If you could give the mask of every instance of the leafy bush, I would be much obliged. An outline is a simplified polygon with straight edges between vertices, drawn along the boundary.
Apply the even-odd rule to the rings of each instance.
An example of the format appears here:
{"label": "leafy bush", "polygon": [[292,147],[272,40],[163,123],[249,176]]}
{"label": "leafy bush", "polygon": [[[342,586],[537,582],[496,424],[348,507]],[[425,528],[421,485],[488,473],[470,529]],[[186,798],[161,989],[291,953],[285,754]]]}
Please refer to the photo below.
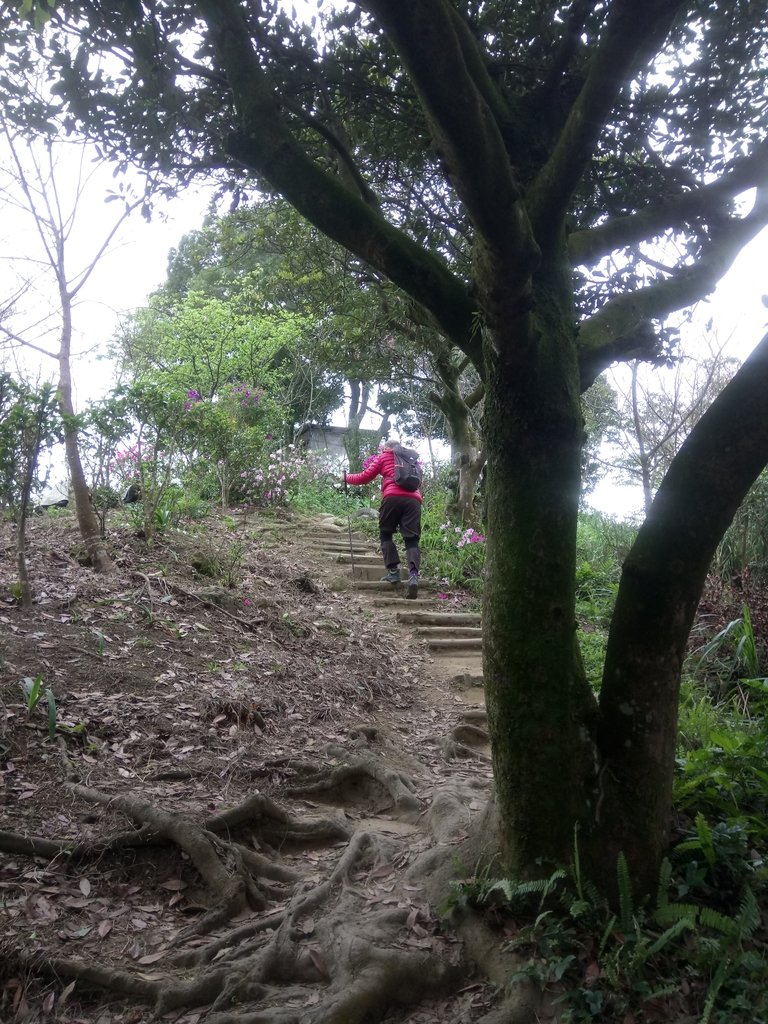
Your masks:
{"label": "leafy bush", "polygon": [[560,1009],[557,1019],[565,1024],[585,1024],[596,1020],[634,1022],[684,1020],[738,1024],[754,1024],[768,1005],[765,990],[768,979],[759,909],[750,888],[733,905],[735,912],[725,913],[691,902],[670,902],[670,892],[675,892],[674,865],[667,860],[662,868],[655,905],[634,905],[628,866],[623,854],[617,859],[617,906],[613,909],[592,884],[581,876],[577,845],[570,869],[558,869],[547,879],[529,881],[485,876],[454,882],[446,909],[469,906],[489,916],[510,938],[506,945],[523,961],[510,980],[526,977],[548,992]]}

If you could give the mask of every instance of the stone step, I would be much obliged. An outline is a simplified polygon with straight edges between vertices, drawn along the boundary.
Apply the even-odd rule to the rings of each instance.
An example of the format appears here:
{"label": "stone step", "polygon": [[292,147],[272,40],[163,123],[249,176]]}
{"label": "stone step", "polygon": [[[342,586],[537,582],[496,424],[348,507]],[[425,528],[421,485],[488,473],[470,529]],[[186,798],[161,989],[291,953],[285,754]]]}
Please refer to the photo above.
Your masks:
{"label": "stone step", "polygon": [[[356,564],[352,572],[352,577],[359,580],[380,581],[383,574],[386,570],[382,565],[362,565]],[[401,567],[401,581],[408,581],[408,571]]]}
{"label": "stone step", "polygon": [[415,632],[417,636],[430,640],[449,639],[477,639],[482,640],[482,633],[479,628],[470,626],[424,626],[416,628]]}
{"label": "stone step", "polygon": [[[349,537],[334,537],[330,538],[326,541],[319,538],[307,537],[305,544],[314,551],[338,551],[339,555],[349,554]],[[352,537],[352,552],[357,548],[373,553],[379,550],[366,537]]]}
{"label": "stone step", "polygon": [[409,608],[419,608],[426,607],[433,608],[438,599],[436,594],[424,593],[423,588],[420,588],[419,595],[416,599],[407,599],[405,596],[406,592],[405,588],[396,587],[400,596],[392,597],[373,597],[366,602],[375,608],[404,608],[404,600]]}
{"label": "stone step", "polygon": [[[350,552],[348,544],[344,552],[336,549],[322,548],[310,548],[314,553],[328,557],[332,562],[338,562],[338,556],[345,554],[349,562],[338,564],[351,565]],[[357,563],[358,558],[364,558],[372,554],[371,550],[361,547],[353,547],[353,557]],[[379,555],[378,559],[374,559],[368,564],[374,564],[375,560],[381,565],[381,559]]]}
{"label": "stone step", "polygon": [[369,549],[366,549],[359,554],[354,554],[354,559],[350,555],[348,547],[346,552],[335,557],[334,561],[344,565],[359,564],[383,566],[381,555],[380,553],[371,553]]}
{"label": "stone step", "polygon": [[481,614],[475,613],[433,612],[429,613],[417,612],[399,612],[396,620],[404,624],[421,625],[432,625],[439,626],[443,625],[480,626]]}
{"label": "stone step", "polygon": [[446,638],[426,640],[431,651],[441,651],[453,653],[459,650],[466,651],[482,651],[482,637],[475,638],[451,639]]}
{"label": "stone step", "polygon": [[[352,579],[349,584],[350,589],[364,591],[374,591],[385,592],[389,590],[393,593],[400,593],[405,594],[407,589],[402,583],[395,583],[383,582],[379,580],[374,580]],[[424,589],[423,584],[420,584],[419,590],[420,594]]]}
{"label": "stone step", "polygon": [[467,672],[457,674],[450,678],[449,685],[451,689],[459,692],[471,689],[483,687],[484,682],[483,673]]}

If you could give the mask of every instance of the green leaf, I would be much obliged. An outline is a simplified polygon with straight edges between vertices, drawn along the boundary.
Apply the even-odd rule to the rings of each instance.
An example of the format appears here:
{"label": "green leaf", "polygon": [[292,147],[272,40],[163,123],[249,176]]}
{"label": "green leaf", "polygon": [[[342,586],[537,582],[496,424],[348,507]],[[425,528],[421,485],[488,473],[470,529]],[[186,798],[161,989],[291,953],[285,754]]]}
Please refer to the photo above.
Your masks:
{"label": "green leaf", "polygon": [[34,711],[42,695],[41,691],[43,680],[40,674],[33,679],[26,676],[22,682],[22,686],[24,693],[28,712],[30,713]]}

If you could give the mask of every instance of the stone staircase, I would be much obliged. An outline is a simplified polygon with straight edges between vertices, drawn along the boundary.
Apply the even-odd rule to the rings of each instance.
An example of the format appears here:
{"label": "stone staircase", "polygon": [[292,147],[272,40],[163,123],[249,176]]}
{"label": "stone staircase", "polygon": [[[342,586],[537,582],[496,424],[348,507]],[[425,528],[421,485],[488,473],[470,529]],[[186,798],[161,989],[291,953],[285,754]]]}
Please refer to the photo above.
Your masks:
{"label": "stone staircase", "polygon": [[[304,538],[304,544],[328,557],[328,561],[339,568],[339,576],[344,578],[344,589],[356,592],[362,600],[374,607],[392,609],[394,626],[409,630],[426,645],[437,676],[444,680],[463,702],[474,707],[482,707],[484,700],[482,688],[482,644],[480,614],[446,611],[444,602],[438,599],[436,590],[428,584],[420,584],[418,597],[414,600],[406,599],[406,586],[380,581],[385,570],[375,540],[352,531],[351,538],[347,526],[331,516],[322,516],[308,526]],[[402,580],[407,582],[407,569],[402,569]]]}

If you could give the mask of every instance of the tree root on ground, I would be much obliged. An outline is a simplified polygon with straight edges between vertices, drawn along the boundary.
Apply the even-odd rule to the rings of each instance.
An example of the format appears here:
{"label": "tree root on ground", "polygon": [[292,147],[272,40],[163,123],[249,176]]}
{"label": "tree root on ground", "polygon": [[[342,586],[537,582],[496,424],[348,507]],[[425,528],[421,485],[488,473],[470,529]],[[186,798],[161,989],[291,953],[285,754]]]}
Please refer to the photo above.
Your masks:
{"label": "tree root on ground", "polygon": [[161,961],[150,970],[135,971],[31,953],[23,955],[27,967],[79,982],[83,988],[107,990],[151,1005],[157,1017],[185,1006],[211,1006],[206,1020],[220,1024],[290,1024],[359,1024],[380,1018],[390,1006],[412,1004],[431,996],[446,995],[466,979],[458,944],[416,923],[432,921],[427,905],[398,900],[396,905],[386,905],[376,889],[383,865],[390,868],[403,848],[397,840],[361,831],[354,835],[329,877],[319,884],[305,883],[296,890],[286,909],[260,922],[249,922],[217,938],[210,946]]}
{"label": "tree root on ground", "polygon": [[454,727],[449,734],[439,741],[439,745],[444,757],[449,760],[472,758],[490,762],[490,755],[482,748],[489,745],[490,739],[487,730],[475,724],[464,722]]}
{"label": "tree root on ground", "polygon": [[297,820],[284,809],[269,798],[259,794],[254,794],[235,807],[207,819],[205,825],[206,830],[214,833],[231,832],[248,825],[258,825],[258,836],[272,847],[282,846],[286,844],[319,845],[348,840],[352,831],[342,819],[318,819],[307,821]]}
{"label": "tree root on ground", "polygon": [[[109,795],[69,780],[66,785],[79,798],[124,814],[140,827],[110,839],[172,844],[183,851],[209,889],[213,906],[196,926],[148,946],[152,955],[113,966],[28,948],[16,955],[28,971],[77,982],[77,992],[100,990],[151,1006],[153,1019],[191,1007],[208,1007],[205,1024],[368,1024],[426,999],[444,999],[469,982],[475,963],[503,988],[516,965],[507,955],[499,955],[499,937],[471,914],[455,920],[456,933],[439,928],[430,908],[445,901],[449,879],[483,870],[488,850],[498,849],[495,833],[482,813],[487,785],[484,779],[452,780],[435,791],[427,814],[421,815],[412,780],[372,756],[332,768],[292,791],[296,795],[331,795],[334,800],[358,788],[395,806],[401,816],[416,814],[428,825],[436,844],[414,859],[413,838],[363,831],[353,833],[341,817],[300,821],[282,806],[258,792],[232,808],[198,821],[188,814],[165,811],[131,794]],[[320,845],[347,843],[327,878],[307,880],[272,853],[283,844]],[[533,1024],[538,1008],[535,991],[518,988],[483,1019],[484,1024]],[[67,851],[62,840],[14,839],[27,844],[20,852],[58,856]],[[232,915],[247,910],[252,917],[232,923]],[[270,901],[279,899],[281,905],[269,910]],[[99,844],[81,844],[83,852]],[[469,722],[459,728],[478,728]]]}
{"label": "tree root on ground", "polygon": [[414,822],[421,816],[422,810],[419,800],[414,794],[416,788],[413,780],[404,774],[367,758],[359,758],[349,764],[338,766],[323,773],[322,777],[288,788],[287,795],[294,797],[324,797],[344,805],[357,803],[376,804],[376,810],[393,809],[397,818],[405,822]]}

